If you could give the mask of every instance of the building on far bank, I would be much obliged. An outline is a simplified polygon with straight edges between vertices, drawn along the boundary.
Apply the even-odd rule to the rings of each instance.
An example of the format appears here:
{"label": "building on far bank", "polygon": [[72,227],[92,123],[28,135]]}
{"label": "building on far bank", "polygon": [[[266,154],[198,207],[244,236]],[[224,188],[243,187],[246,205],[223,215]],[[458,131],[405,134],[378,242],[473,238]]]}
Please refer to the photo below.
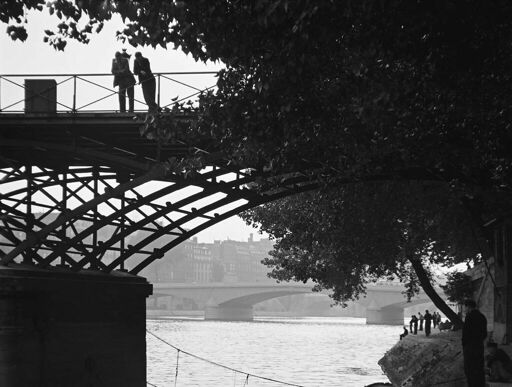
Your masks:
{"label": "building on far bank", "polygon": [[223,283],[275,281],[266,277],[269,269],[260,262],[268,256],[268,252],[272,249],[273,243],[268,239],[254,241],[252,234],[247,241],[217,240],[213,243],[199,243],[196,237],[182,243],[166,253],[164,257],[142,271],[141,275],[146,277],[151,282],[203,283],[219,282]]}
{"label": "building on far bank", "polygon": [[273,244],[269,239],[263,239],[259,241],[254,241],[252,233],[247,242],[227,240],[223,241],[215,241],[213,245],[210,245],[214,259],[222,266],[223,272],[222,279],[218,282],[261,282],[270,280],[267,276],[269,269],[260,262],[265,258],[269,256],[268,252],[272,250]]}

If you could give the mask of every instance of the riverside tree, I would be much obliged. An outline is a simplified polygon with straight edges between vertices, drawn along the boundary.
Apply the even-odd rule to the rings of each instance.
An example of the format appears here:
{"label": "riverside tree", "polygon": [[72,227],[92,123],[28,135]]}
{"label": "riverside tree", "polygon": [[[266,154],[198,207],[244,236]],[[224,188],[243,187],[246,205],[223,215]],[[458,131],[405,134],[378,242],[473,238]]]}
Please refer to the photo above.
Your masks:
{"label": "riverside tree", "polygon": [[405,182],[376,182],[356,183],[290,197],[249,210],[242,215],[249,224],[259,225],[276,240],[271,256],[264,263],[273,268],[271,276],[279,280],[316,281],[318,290],[325,288],[333,290],[332,298],[339,303],[357,299],[364,290],[367,283],[381,279],[399,279],[406,284],[408,298],[412,297],[421,286],[437,307],[455,324],[461,324],[460,318],[439,296],[432,285],[430,268],[434,265],[448,267],[454,264],[478,259],[479,250],[471,231],[472,224],[465,209],[453,197],[445,183]]}
{"label": "riverside tree", "polygon": [[[118,36],[133,45],[155,45],[178,47],[198,60],[222,61],[226,68],[219,72],[217,89],[202,96],[197,118],[189,132],[195,138],[208,138],[211,148],[240,166],[249,166],[272,173],[301,169],[308,165],[316,165],[315,177],[322,173],[326,185],[349,181],[400,179],[444,182],[464,205],[476,227],[477,239],[485,240],[481,227],[483,220],[510,209],[512,118],[510,82],[512,78],[512,3],[505,0],[473,1],[462,0],[432,1],[383,0],[337,1],[293,0],[255,1],[118,1],[17,0],[0,2],[0,20],[9,24],[7,31],[13,39],[25,39],[24,19],[27,9],[47,10],[62,19],[56,27],[49,26],[45,40],[57,49],[63,49],[67,38],[88,43],[88,37],[116,14],[122,16],[126,26]],[[166,139],[174,126],[162,121],[159,130]],[[200,160],[186,165],[200,166]]]}

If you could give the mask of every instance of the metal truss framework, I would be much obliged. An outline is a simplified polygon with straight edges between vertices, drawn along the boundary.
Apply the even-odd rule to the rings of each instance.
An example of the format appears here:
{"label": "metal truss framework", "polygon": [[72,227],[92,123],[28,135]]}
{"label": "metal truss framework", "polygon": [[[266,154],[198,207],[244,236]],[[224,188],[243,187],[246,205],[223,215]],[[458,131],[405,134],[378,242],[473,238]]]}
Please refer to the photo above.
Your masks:
{"label": "metal truss framework", "polygon": [[[141,136],[139,129],[150,117],[144,114],[120,114],[114,112],[116,91],[108,87],[112,74],[62,74],[58,75],[0,75],[0,87],[11,96],[11,102],[0,101],[0,264],[48,268],[77,272],[85,269],[109,273],[120,270],[136,274],[171,249],[200,231],[254,206],[316,187],[317,183],[303,173],[291,173],[280,176],[268,176],[252,169],[227,167],[226,161],[210,155],[211,164],[198,173],[188,177],[170,172],[162,160],[184,157],[190,152],[209,152],[182,143],[158,144]],[[156,73],[158,81],[158,103],[160,107],[173,105],[212,88],[200,88],[185,82],[191,76],[210,83],[213,72],[199,73]],[[59,106],[54,111],[44,113],[18,110],[21,104],[35,98],[47,103],[47,91],[55,99],[58,91],[59,98],[51,101]],[[29,95],[21,80],[34,77],[54,80],[52,88]],[[177,120],[191,120],[193,116],[166,112]],[[181,99],[173,96],[180,91],[195,93]],[[168,105],[160,97],[171,100]]]}
{"label": "metal truss framework", "polygon": [[[165,164],[155,160],[150,164],[147,158],[137,164],[132,154],[127,154],[124,161],[126,169],[121,172],[122,156],[113,157],[109,149],[80,149],[75,143],[70,146],[60,145],[56,148],[61,155],[67,152],[70,156],[63,158],[71,161],[80,154],[80,164],[86,164],[88,154],[92,165],[61,165],[57,168],[47,168],[41,160],[23,164],[14,159],[4,160],[4,168],[0,169],[0,262],[4,265],[15,263],[43,268],[57,267],[67,271],[98,270],[107,273],[120,270],[136,274],[156,259],[162,258],[166,252],[197,233],[217,223],[254,206],[317,187],[317,183],[302,173],[291,173],[286,175],[269,177],[250,169],[235,170],[222,166],[222,159],[189,178],[182,175],[169,172]],[[48,151],[49,143],[27,142],[16,142],[30,152],[43,148]],[[251,189],[256,180],[273,188],[262,191]]]}

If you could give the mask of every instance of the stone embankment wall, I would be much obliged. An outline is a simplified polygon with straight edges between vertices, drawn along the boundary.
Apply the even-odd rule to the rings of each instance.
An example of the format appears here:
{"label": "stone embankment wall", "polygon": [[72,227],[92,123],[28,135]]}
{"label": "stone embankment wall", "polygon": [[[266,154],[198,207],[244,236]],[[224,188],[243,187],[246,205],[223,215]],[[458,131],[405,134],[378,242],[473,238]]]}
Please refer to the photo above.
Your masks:
{"label": "stone embankment wall", "polygon": [[399,342],[384,355],[378,363],[393,385],[403,387],[424,387],[428,386],[451,387],[467,387],[463,370],[463,359],[460,332],[446,332],[436,333],[427,338],[422,331],[419,335],[409,335]]}

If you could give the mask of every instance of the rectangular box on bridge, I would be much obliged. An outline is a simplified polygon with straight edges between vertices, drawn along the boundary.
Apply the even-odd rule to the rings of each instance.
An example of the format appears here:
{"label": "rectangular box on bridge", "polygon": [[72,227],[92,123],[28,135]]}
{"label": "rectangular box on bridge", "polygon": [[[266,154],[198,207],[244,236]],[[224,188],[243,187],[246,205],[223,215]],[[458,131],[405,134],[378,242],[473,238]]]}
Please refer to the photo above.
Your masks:
{"label": "rectangular box on bridge", "polygon": [[52,79],[25,79],[25,113],[56,113],[57,101],[57,87],[56,80]]}

